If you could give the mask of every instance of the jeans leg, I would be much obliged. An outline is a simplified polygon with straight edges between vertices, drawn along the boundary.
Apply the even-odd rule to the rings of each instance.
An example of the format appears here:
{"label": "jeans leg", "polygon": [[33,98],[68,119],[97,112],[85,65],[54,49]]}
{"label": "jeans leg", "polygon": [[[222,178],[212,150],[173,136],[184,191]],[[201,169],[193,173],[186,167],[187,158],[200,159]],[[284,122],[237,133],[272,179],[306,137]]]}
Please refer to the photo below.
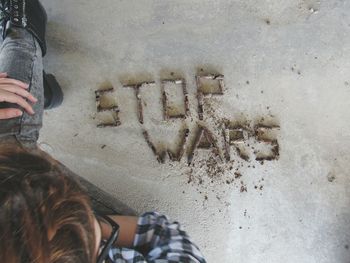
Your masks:
{"label": "jeans leg", "polygon": [[[39,131],[42,126],[42,120],[44,104],[43,79],[42,71],[43,71],[41,48],[35,39],[29,32],[24,29],[19,28],[15,28],[7,35],[2,44],[0,51],[0,72],[6,72],[9,78],[16,79],[30,84],[29,90],[32,95],[38,99],[37,103],[33,105],[34,115],[30,115],[23,111],[23,115],[17,118],[6,120],[0,120],[0,139],[9,136],[15,136],[20,142],[27,143],[35,143],[39,136]],[[9,103],[0,103],[0,107],[4,108],[8,107]],[[13,103],[11,107],[19,108],[19,106],[14,106]]]}

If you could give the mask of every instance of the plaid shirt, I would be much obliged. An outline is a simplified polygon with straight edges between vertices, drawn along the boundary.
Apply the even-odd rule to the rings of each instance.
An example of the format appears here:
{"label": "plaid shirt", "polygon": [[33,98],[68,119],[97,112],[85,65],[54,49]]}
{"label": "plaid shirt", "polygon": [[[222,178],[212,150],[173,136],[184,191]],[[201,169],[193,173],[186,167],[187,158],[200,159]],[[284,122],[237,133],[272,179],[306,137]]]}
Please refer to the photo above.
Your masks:
{"label": "plaid shirt", "polygon": [[206,263],[206,262],[198,248],[191,240],[186,233],[180,229],[180,225],[176,222],[170,223],[167,217],[154,212],[148,212],[139,217],[138,224],[133,246],[133,249],[121,248],[112,248],[109,252],[109,258],[108,262],[119,263],[173,263],[177,262],[190,263]]}

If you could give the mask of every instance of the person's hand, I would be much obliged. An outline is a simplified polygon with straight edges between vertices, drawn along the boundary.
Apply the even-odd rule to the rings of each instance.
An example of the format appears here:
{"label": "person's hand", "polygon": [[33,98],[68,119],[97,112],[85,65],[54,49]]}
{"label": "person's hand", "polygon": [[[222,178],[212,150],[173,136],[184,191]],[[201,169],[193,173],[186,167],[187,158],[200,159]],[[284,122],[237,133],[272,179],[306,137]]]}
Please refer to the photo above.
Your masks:
{"label": "person's hand", "polygon": [[[0,102],[7,102],[19,105],[28,113],[32,115],[35,113],[32,107],[26,100],[27,98],[31,103],[36,103],[37,99],[28,92],[29,85],[18,80],[7,78],[7,73],[0,73]],[[4,109],[0,109],[0,119],[8,119],[18,117],[24,113],[20,109],[12,108],[6,108]]]}

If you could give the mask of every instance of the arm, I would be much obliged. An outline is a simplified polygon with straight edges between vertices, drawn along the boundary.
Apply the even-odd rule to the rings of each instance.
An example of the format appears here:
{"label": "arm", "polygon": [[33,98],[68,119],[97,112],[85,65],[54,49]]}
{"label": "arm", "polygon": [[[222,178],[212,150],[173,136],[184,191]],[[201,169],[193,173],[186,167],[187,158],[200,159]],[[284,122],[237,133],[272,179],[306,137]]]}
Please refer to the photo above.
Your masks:
{"label": "arm", "polygon": [[[108,216],[112,219],[120,226],[119,235],[117,241],[115,245],[119,247],[125,247],[130,248],[133,246],[134,238],[136,233],[137,227],[138,217],[130,216],[123,216],[111,215],[113,216]],[[103,226],[102,224],[102,238],[106,240],[109,236],[111,231],[110,227],[109,227],[104,224]]]}
{"label": "arm", "polygon": [[[116,246],[130,247],[142,253],[148,262],[156,262],[159,260],[163,260],[160,262],[181,262],[202,263],[206,262],[198,248],[181,228],[177,222],[170,223],[167,217],[154,212],[144,213],[140,218],[135,217],[111,216],[120,226],[120,235],[118,238]],[[108,236],[108,230],[105,234]]]}

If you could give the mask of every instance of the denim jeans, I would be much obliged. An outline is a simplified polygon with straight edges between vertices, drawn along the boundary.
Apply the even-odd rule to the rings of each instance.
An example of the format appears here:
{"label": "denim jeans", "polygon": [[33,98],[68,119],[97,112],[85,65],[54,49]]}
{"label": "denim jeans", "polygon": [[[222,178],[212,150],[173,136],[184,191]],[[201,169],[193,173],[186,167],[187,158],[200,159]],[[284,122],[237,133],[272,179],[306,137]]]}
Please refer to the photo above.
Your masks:
{"label": "denim jeans", "polygon": [[[34,115],[31,115],[24,111],[22,116],[20,117],[7,120],[0,120],[0,139],[5,140],[14,137],[19,142],[23,144],[35,144],[39,136],[39,131],[42,126],[42,120],[44,104],[43,79],[43,70],[41,49],[38,43],[32,35],[24,29],[19,28],[15,28],[7,35],[2,44],[0,52],[0,72],[6,72],[9,78],[17,79],[26,83],[30,84],[29,90],[32,95],[38,99],[38,102],[33,105]],[[2,102],[4,103],[0,103],[0,108],[14,107],[19,108],[19,106]]]}
{"label": "denim jeans", "polygon": [[[115,214],[136,215],[135,211],[131,209],[115,198],[73,172],[44,152],[40,150],[36,143],[39,136],[39,131],[42,126],[42,121],[44,106],[44,99],[43,76],[42,54],[40,46],[34,37],[24,29],[16,28],[9,33],[2,44],[0,52],[0,72],[7,73],[8,77],[22,81],[30,84],[29,90],[32,95],[38,99],[37,103],[33,105],[34,115],[30,115],[23,111],[22,117],[6,120],[0,120],[0,146],[25,148],[33,154],[37,154],[51,160],[57,167],[63,173],[79,181],[85,189],[91,200],[93,209],[100,214]],[[14,107],[18,108],[18,106],[12,104],[1,102],[0,108]]]}

